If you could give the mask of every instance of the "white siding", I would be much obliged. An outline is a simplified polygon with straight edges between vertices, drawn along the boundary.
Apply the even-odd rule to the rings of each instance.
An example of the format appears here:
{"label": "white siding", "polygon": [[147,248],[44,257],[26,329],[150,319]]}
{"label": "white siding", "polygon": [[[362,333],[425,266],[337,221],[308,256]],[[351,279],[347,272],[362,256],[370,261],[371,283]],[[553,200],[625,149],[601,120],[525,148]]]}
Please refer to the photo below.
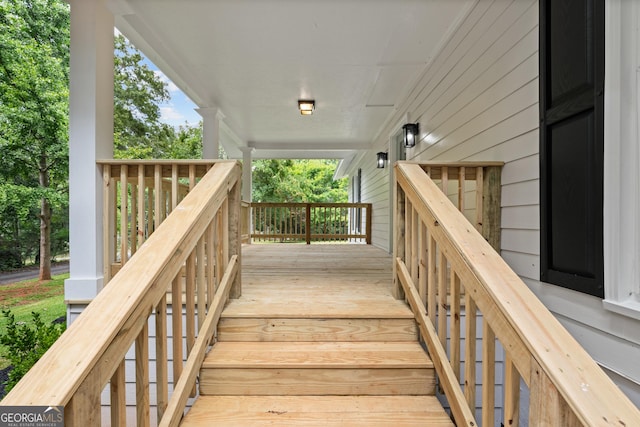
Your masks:
{"label": "white siding", "polygon": [[390,168],[375,170],[375,152],[387,150],[390,138],[405,121],[420,122],[421,138],[417,145],[406,153],[408,160],[421,161],[437,160],[448,161],[470,160],[505,161],[502,177],[502,255],[527,284],[633,400],[640,407],[640,322],[604,309],[600,299],[539,282],[540,256],[538,59],[538,2],[527,0],[479,0],[462,19],[404,100],[380,132],[371,151],[364,155],[355,167],[361,167],[363,174],[363,201],[374,203],[374,244],[388,249],[390,178]]}

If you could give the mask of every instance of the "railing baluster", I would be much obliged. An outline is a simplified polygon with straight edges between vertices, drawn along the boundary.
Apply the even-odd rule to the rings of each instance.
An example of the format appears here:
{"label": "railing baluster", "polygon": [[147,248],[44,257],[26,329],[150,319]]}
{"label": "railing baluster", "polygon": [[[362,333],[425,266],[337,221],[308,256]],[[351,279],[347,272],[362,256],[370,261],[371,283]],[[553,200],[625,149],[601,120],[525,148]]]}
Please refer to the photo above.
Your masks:
{"label": "railing baluster", "polygon": [[186,287],[185,291],[186,315],[186,351],[187,358],[191,352],[195,339],[195,290],[196,268],[196,261],[195,250],[188,255],[186,263]]}
{"label": "railing baluster", "polygon": [[137,210],[138,222],[137,220],[138,226],[136,232],[136,238],[140,247],[146,239],[145,234],[146,225],[145,216],[147,209],[145,206],[146,197],[145,196],[145,165],[138,165],[138,180],[137,184],[138,198],[138,212]]}
{"label": "railing baluster", "polygon": [[193,164],[189,164],[188,170],[189,178],[189,191],[192,191],[196,184],[196,166]]}
{"label": "railing baluster", "polygon": [[450,350],[449,355],[452,368],[457,378],[460,379],[460,349],[461,327],[460,293],[461,287],[460,279],[454,270],[452,269],[450,276],[450,287],[451,291],[450,300],[451,298],[450,307]]}
{"label": "railing baluster", "polygon": [[176,208],[179,202],[179,196],[180,198],[179,189],[179,170],[177,164],[172,164],[172,174],[171,181],[172,185],[171,198],[171,202],[172,210]]}
{"label": "railing baluster", "polygon": [[406,232],[404,239],[405,249],[405,263],[410,272],[412,269],[412,264],[413,256],[412,251],[413,229],[412,230],[413,224],[412,218],[413,212],[413,208],[411,202],[407,199],[405,206],[405,213],[404,221]]}
{"label": "railing baluster", "polygon": [[198,329],[202,328],[206,314],[206,286],[207,286],[205,274],[205,266],[206,268],[204,253],[205,255],[205,236],[203,235],[198,242],[196,251],[197,263],[197,307]]}
{"label": "railing baluster", "polygon": [[156,354],[156,378],[157,414],[158,420],[162,418],[168,402],[168,363],[167,330],[167,295],[165,293],[156,307],[155,312],[155,332]]}
{"label": "railing baluster", "polygon": [[419,221],[418,212],[412,207],[412,223],[411,228],[413,232],[411,240],[411,273],[412,279],[414,283],[418,283],[419,265],[419,259],[420,255],[419,250],[419,242],[421,234],[420,230],[420,226],[421,222]]}
{"label": "railing baluster", "polygon": [[460,167],[458,174],[458,210],[464,214],[465,208],[465,190],[466,172],[465,167]]}
{"label": "railing baluster", "polygon": [[483,200],[484,178],[484,167],[476,167],[476,192],[475,196],[476,200],[476,223],[475,225],[478,232],[482,233],[483,225],[483,219],[484,215],[483,210]]}
{"label": "railing baluster", "polygon": [[423,221],[418,218],[419,222],[418,247],[419,255],[419,269],[418,274],[419,278],[418,285],[418,290],[423,304],[427,309],[428,276],[427,272],[429,261],[428,263],[429,252],[428,248],[429,244],[427,228]]}
{"label": "railing baluster", "polygon": [[207,306],[209,309],[213,298],[213,296],[216,290],[215,269],[215,248],[214,244],[215,238],[215,217],[208,228],[206,236],[206,256],[207,270],[206,274],[207,284]]}
{"label": "railing baluster", "polygon": [[506,353],[504,362],[505,366],[504,389],[504,424],[508,426],[518,427],[519,423],[519,411],[520,407],[519,403],[520,397],[520,376],[514,364],[511,356],[509,352],[504,352]]}
{"label": "railing baluster", "polygon": [[447,337],[446,333],[447,329],[447,314],[448,310],[447,303],[447,260],[444,254],[440,247],[439,256],[438,281],[438,334],[442,345],[446,350]]}
{"label": "railing baluster", "polygon": [[483,329],[482,346],[483,350],[482,363],[482,426],[490,426],[494,425],[495,409],[495,336],[494,332],[487,321],[483,317]]}
{"label": "railing baluster", "polygon": [[429,258],[428,269],[427,291],[428,295],[427,300],[427,311],[432,324],[436,326],[437,294],[437,261],[436,257],[437,253],[437,249],[436,240],[433,238],[432,233],[429,233],[429,245],[428,254]]}
{"label": "railing baluster", "polygon": [[213,222],[216,228],[216,238],[214,241],[215,263],[215,284],[216,290],[222,278],[223,272],[223,249],[222,242],[220,238],[222,232],[223,222],[222,213],[218,212]]}
{"label": "railing baluster", "polygon": [[[155,211],[154,184],[154,180],[150,179],[146,185],[147,193],[147,210],[146,217],[147,215],[146,228],[146,234],[147,238],[151,235],[154,229],[155,225]],[[152,170],[155,168],[151,167],[149,168]]]}
{"label": "railing baluster", "polygon": [[120,259],[121,265],[124,265],[128,257],[128,231],[129,227],[128,214],[128,169],[127,165],[122,165],[120,171]]}
{"label": "railing baluster", "polygon": [[465,296],[465,373],[464,392],[467,403],[471,408],[475,408],[476,384],[476,365],[477,313],[476,305],[470,294],[466,291]]}
{"label": "railing baluster", "polygon": [[123,359],[120,364],[116,369],[110,380],[110,407],[111,425],[115,427],[120,426],[126,426],[126,389],[125,366],[125,362]]}
{"label": "railing baluster", "polygon": [[[138,194],[136,182],[132,180],[130,187],[131,188],[130,193],[131,204],[130,209],[130,226],[128,232],[130,236],[130,248],[132,256],[137,250],[138,248],[138,239],[137,235],[138,225],[137,221],[138,203]],[[131,181],[132,177],[129,178]]]}
{"label": "railing baluster", "polygon": [[441,186],[442,190],[447,197],[448,195],[448,167],[446,166],[442,166],[441,169]]}
{"label": "railing baluster", "polygon": [[161,165],[155,165],[154,172],[154,190],[155,195],[154,206],[154,218],[153,231],[155,231],[163,220],[162,215],[162,184]]}
{"label": "railing baluster", "polygon": [[173,385],[175,387],[182,372],[183,362],[183,344],[182,309],[183,285],[182,271],[179,271],[178,275],[173,279],[171,292],[172,296],[172,338],[173,360]]}
{"label": "railing baluster", "polygon": [[140,333],[135,341],[136,390],[136,404],[137,426],[148,427],[150,424],[149,375],[149,355],[148,344],[149,340],[148,327],[148,323],[145,322]]}
{"label": "railing baluster", "polygon": [[112,264],[115,260],[112,249],[112,233],[111,231],[115,225],[112,219],[111,214],[113,208],[116,204],[113,195],[113,183],[111,177],[111,166],[105,165],[103,168],[103,199],[105,204],[105,208],[103,211],[103,223],[102,227],[103,235],[103,276],[106,284],[111,277],[111,268]]}

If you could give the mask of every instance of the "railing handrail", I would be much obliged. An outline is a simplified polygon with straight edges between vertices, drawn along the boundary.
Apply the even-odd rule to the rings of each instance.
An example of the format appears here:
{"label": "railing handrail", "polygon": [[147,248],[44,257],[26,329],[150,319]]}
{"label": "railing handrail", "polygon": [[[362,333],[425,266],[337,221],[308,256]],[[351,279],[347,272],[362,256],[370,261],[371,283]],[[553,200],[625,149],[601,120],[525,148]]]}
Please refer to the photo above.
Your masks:
{"label": "railing handrail", "polygon": [[[465,286],[465,292],[472,293],[478,307],[507,351],[513,355],[513,363],[526,383],[531,386],[537,371],[541,369],[578,420],[585,425],[640,425],[640,412],[620,390],[501,257],[486,241],[427,176],[421,165],[401,162],[396,165],[396,181],[423,222],[430,222],[430,231],[441,246],[440,253],[444,253]],[[553,411],[564,406],[559,403],[557,407],[545,408],[531,407],[529,411]],[[450,362],[445,361],[435,361],[436,366]],[[560,422],[559,418],[549,422],[555,423]],[[552,396],[546,401],[553,403]]]}
{"label": "railing handrail", "polygon": [[[167,285],[179,272],[198,240],[206,231],[214,214],[221,208],[232,187],[238,183],[241,175],[239,163],[234,161],[218,161],[185,198],[178,207],[158,228],[136,252],[120,271],[96,297],[45,354],[3,400],[1,405],[67,405],[82,386],[90,373],[97,374],[89,387],[104,387],[135,340],[153,308],[167,292]],[[95,404],[90,397],[86,397],[85,404]]]}

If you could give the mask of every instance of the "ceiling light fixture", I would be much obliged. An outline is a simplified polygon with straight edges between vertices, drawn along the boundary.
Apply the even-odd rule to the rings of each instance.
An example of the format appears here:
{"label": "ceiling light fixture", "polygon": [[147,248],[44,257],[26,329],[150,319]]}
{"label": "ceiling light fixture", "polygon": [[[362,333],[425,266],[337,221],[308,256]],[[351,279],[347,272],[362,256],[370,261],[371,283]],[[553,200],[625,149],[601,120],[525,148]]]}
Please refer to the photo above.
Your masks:
{"label": "ceiling light fixture", "polygon": [[315,101],[313,100],[298,100],[298,106],[301,114],[304,115],[312,115],[315,108]]}

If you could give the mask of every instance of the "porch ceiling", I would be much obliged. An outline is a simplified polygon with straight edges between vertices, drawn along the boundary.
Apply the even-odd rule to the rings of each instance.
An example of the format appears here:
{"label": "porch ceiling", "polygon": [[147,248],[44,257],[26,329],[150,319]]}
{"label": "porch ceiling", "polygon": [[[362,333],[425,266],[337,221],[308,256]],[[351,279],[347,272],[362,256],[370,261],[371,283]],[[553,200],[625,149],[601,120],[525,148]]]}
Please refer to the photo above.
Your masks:
{"label": "porch ceiling", "polygon": [[[139,48],[201,108],[217,107],[224,116],[220,141],[232,156],[239,156],[238,146],[255,147],[254,157],[324,157],[343,158],[368,147],[414,84],[458,18],[464,14],[472,0],[129,0],[107,0],[116,17],[116,27]],[[303,98],[316,99],[316,110],[312,116],[301,116],[297,109],[297,100]]]}

